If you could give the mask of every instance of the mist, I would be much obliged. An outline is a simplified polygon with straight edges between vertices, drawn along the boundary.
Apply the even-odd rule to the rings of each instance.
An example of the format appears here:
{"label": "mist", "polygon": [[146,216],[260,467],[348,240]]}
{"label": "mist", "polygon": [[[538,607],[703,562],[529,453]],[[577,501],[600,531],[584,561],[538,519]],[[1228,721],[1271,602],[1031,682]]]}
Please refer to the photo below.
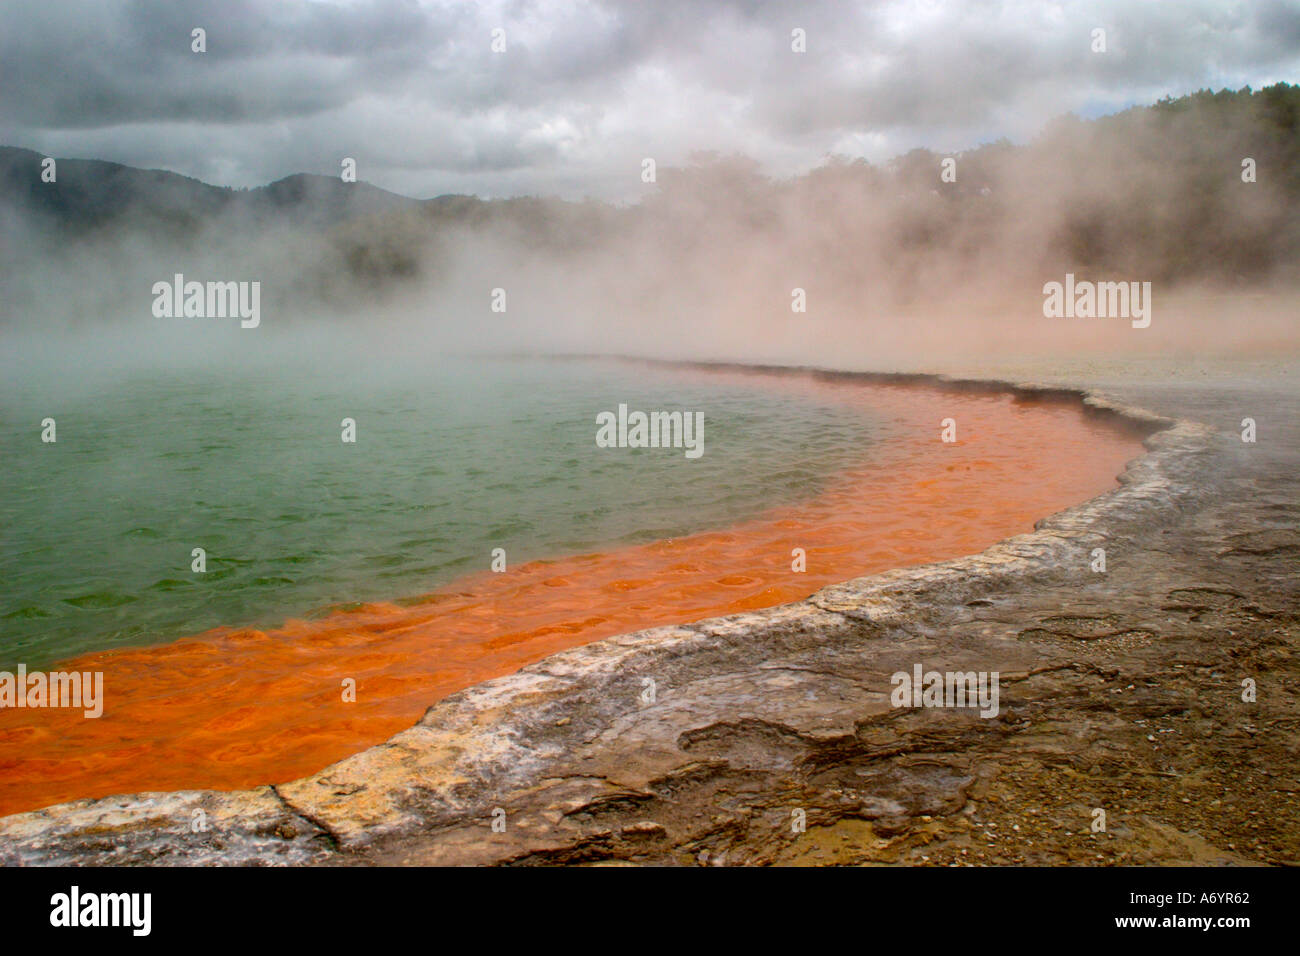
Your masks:
{"label": "mist", "polygon": [[[572,202],[553,198],[406,200],[380,191],[352,215],[322,213],[341,191],[371,188],[313,177],[294,208],[270,213],[235,194],[212,210],[182,198],[159,208],[153,186],[137,201],[90,224],[67,224],[10,202],[0,222],[7,253],[3,320],[9,366],[57,363],[83,347],[97,366],[276,361],[363,361],[366,355],[411,361],[467,353],[607,354],[913,369],[1015,354],[1266,354],[1295,350],[1300,269],[1300,141],[1296,129],[1300,90],[1282,83],[1262,91],[1204,93],[1089,121],[1066,115],[1020,146],[1003,140],[951,155],[918,148],[881,165],[835,156],[804,175],[776,178],[743,154],[698,154],[685,166],[656,168],[637,203]],[[178,274],[189,280],[260,282],[262,319],[256,329],[224,317],[154,317],[152,286]],[[1138,329],[1122,317],[1050,318],[1044,315],[1044,286],[1069,274],[1081,281],[1150,283],[1151,325]]]}

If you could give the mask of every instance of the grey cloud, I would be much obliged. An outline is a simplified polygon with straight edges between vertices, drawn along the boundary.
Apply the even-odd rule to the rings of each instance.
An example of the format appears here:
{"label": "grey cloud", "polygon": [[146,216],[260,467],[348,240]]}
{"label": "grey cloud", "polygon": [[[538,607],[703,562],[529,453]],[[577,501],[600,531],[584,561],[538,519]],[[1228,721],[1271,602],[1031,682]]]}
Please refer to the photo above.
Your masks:
{"label": "grey cloud", "polygon": [[[0,9],[7,27],[0,39],[0,137],[8,144],[163,168],[237,185],[252,185],[298,171],[336,172],[340,156],[355,156],[369,181],[423,196],[464,188],[487,195],[529,192],[633,198],[642,191],[634,173],[643,155],[671,165],[702,149],[747,153],[776,175],[796,172],[841,149],[878,161],[916,146],[955,150],[1001,135],[1026,138],[1055,116],[1080,108],[1095,112],[1200,88],[1295,79],[1300,65],[1300,3],[1284,0],[1097,3],[1090,5],[955,0],[936,4],[658,0],[442,2],[409,0],[314,2],[90,0],[38,5],[4,0]],[[1105,27],[1110,50],[1103,56],[1089,51],[1090,30]],[[189,30],[208,29],[208,54],[189,52]],[[790,30],[807,30],[808,53],[791,53]],[[490,30],[506,29],[507,53],[490,52]]]}
{"label": "grey cloud", "polygon": [[[305,2],[258,4],[242,0],[226,3],[83,0],[47,8],[6,2],[2,16],[9,25],[0,42],[6,80],[0,87],[0,117],[37,128],[95,128],[136,121],[167,122],[196,120],[216,123],[282,119],[329,110],[371,89],[383,89],[408,76],[432,52],[448,44],[457,18],[454,10],[439,17],[406,0],[376,0],[344,8]],[[191,31],[198,26],[207,32],[207,53],[191,51]]]}

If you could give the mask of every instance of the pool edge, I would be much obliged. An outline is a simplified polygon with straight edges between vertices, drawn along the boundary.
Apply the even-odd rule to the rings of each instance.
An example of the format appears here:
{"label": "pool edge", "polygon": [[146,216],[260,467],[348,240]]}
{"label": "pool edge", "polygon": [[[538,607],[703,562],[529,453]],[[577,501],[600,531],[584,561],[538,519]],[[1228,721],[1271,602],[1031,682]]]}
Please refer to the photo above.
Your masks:
{"label": "pool edge", "polygon": [[238,791],[175,791],[79,800],[0,818],[0,864],[241,864],[338,862],[378,841],[426,833],[469,817],[489,817],[497,794],[546,780],[549,769],[576,746],[589,744],[590,727],[553,716],[569,701],[628,695],[629,680],[660,662],[699,653],[734,653],[737,643],[793,627],[834,629],[846,621],[881,629],[938,606],[970,601],[995,592],[1000,580],[1049,577],[1086,563],[1088,554],[1110,536],[1112,526],[1176,514],[1180,501],[1195,489],[1196,459],[1209,449],[1214,430],[1204,424],[1161,416],[1089,389],[918,373],[853,372],[807,367],[637,360],[676,366],[939,387],[1077,403],[1085,413],[1107,417],[1142,434],[1146,453],[1128,462],[1116,488],[1036,522],[1035,531],[998,542],[980,553],[953,560],[875,574],[823,588],[805,600],[760,611],[623,634],[552,655],[509,675],[476,685],[438,702],[412,727],[375,746],[289,784]]}

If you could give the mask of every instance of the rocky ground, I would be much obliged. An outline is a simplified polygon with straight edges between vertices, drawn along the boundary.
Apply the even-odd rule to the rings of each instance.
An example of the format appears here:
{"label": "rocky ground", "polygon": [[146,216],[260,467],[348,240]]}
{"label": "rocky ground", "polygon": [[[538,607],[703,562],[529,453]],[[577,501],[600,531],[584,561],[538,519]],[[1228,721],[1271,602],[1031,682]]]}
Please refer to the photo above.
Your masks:
{"label": "rocky ground", "polygon": [[[1039,529],[967,560],[874,576],[826,589],[802,604],[687,626],[639,632],[567,652],[438,703],[416,727],[309,779],[235,794],[196,792],[84,801],[0,820],[0,861],[7,863],[652,864],[1300,864],[1300,592],[1300,392],[1277,369],[1268,379],[1120,376],[1105,389],[1120,401],[1180,420],[1129,419],[1149,434],[1150,453],[1131,465],[1120,490],[1039,523]],[[989,719],[970,709],[891,706],[891,675],[919,663],[927,670],[1000,672],[999,714]],[[1240,420],[1256,419],[1258,441],[1242,443]],[[1095,548],[1106,551],[1106,571],[1093,571]],[[1254,681],[1255,700],[1242,700],[1245,680]],[[1091,413],[1116,414],[1104,400]]]}

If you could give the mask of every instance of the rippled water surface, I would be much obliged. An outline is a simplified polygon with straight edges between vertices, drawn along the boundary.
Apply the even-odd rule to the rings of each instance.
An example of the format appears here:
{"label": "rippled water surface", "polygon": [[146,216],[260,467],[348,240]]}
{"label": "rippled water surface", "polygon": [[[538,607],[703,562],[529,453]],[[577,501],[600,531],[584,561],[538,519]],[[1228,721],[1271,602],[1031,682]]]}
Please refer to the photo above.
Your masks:
{"label": "rippled water surface", "polygon": [[[261,627],[355,603],[416,596],[489,565],[492,549],[504,548],[511,565],[541,557],[605,550],[727,526],[762,510],[816,495],[825,479],[866,458],[885,425],[857,410],[736,376],[711,377],[643,366],[579,362],[460,360],[392,365],[286,363],[234,370],[130,371],[90,378],[54,370],[11,370],[0,385],[0,434],[5,452],[0,498],[0,668],[23,660],[30,668],[89,650],[160,643],[221,625]],[[703,411],[705,454],[689,461],[679,449],[597,449],[595,415],[622,402],[634,409]],[[41,443],[41,421],[50,416],[57,422],[57,443]],[[357,444],[342,443],[340,422],[357,421]],[[206,549],[207,572],[191,571],[193,548]]]}

